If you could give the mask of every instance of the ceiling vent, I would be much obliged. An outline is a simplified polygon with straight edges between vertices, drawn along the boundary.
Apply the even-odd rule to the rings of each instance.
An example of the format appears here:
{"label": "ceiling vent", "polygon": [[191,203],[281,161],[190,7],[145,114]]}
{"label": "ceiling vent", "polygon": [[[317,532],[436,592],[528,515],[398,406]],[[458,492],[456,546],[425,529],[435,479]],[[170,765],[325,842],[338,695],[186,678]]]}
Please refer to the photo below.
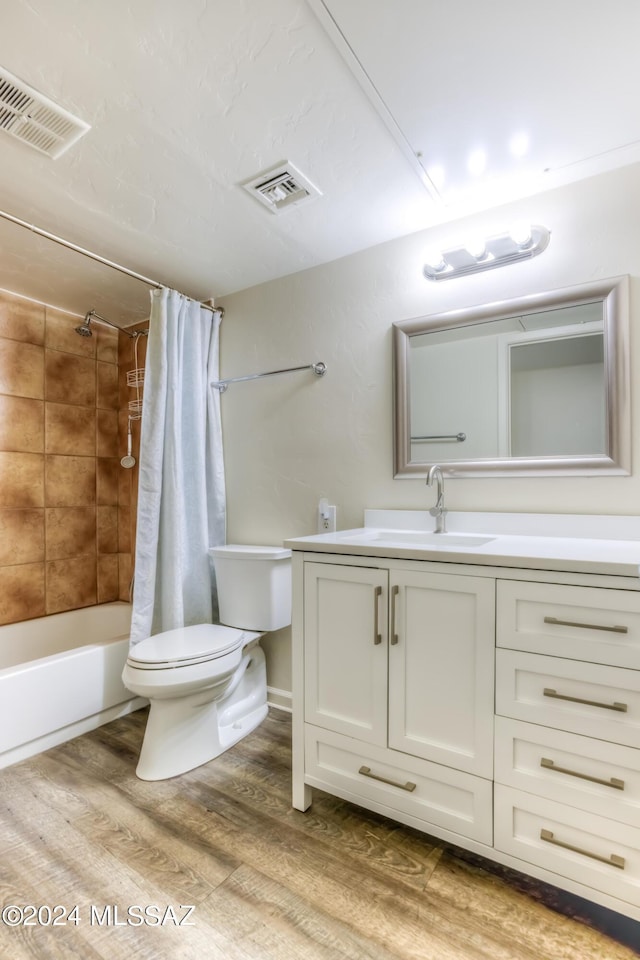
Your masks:
{"label": "ceiling vent", "polygon": [[0,66],[0,129],[50,157],[56,159],[89,130],[91,126],[74,116],[5,70]]}
{"label": "ceiling vent", "polygon": [[256,177],[242,183],[242,186],[273,213],[279,213],[288,208],[322,195],[320,191],[290,163],[286,162],[261,174]]}

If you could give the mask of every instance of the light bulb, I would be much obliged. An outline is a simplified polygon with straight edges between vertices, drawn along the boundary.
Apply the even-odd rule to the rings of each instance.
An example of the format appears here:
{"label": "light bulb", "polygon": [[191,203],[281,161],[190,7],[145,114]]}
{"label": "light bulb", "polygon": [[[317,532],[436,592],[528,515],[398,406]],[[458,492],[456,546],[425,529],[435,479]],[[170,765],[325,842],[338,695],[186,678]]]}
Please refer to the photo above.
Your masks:
{"label": "light bulb", "polygon": [[425,256],[425,266],[435,272],[440,272],[445,268],[446,264],[442,253],[439,249],[433,248],[428,250]]}
{"label": "light bulb", "polygon": [[520,222],[513,223],[509,229],[509,234],[517,246],[521,248],[525,248],[531,244],[532,240],[532,229],[530,224],[526,222],[520,221]]}
{"label": "light bulb", "polygon": [[472,236],[467,238],[464,244],[464,249],[473,257],[477,260],[482,260],[486,255],[486,242],[481,236]]}
{"label": "light bulb", "polygon": [[515,158],[521,158],[525,156],[529,149],[529,136],[524,132],[520,132],[511,137],[509,144],[509,148],[511,155]]}

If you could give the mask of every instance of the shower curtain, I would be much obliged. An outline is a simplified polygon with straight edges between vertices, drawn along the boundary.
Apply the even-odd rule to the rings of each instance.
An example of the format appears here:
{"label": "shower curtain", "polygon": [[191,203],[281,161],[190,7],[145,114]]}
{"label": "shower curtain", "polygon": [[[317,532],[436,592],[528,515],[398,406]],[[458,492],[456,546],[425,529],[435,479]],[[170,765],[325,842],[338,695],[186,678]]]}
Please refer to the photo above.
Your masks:
{"label": "shower curtain", "polygon": [[217,620],[217,596],[208,547],[224,543],[226,507],[219,392],[208,385],[219,378],[219,333],[221,313],[208,310],[174,290],[163,288],[153,291],[143,393],[133,607],[130,646],[155,633],[192,624]]}

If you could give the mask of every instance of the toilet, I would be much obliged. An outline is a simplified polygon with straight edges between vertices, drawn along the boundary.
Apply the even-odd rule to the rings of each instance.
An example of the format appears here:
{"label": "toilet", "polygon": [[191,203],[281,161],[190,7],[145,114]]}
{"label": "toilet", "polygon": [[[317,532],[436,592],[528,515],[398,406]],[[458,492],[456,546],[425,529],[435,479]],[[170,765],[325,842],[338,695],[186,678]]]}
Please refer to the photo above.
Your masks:
{"label": "toilet", "polygon": [[150,710],[136,773],[141,780],[161,780],[182,774],[214,759],[258,726],[267,715],[265,656],[258,642],[264,633],[282,628],[291,622],[291,551],[280,547],[233,545],[210,548],[217,582],[220,624],[196,624],[167,631],[143,639],[130,650],[122,676],[124,685],[135,694],[150,699]]}

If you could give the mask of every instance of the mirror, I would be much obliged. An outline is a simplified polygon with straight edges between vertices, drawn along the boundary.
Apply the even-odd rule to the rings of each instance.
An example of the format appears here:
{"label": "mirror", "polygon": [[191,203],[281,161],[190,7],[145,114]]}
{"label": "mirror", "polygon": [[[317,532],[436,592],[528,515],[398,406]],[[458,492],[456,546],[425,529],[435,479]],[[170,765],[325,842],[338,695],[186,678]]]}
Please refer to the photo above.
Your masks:
{"label": "mirror", "polygon": [[629,474],[630,470],[630,411],[628,354],[628,277],[619,277],[582,286],[394,323],[395,407],[395,477],[426,476],[430,464],[439,463],[448,476],[555,475]]}

